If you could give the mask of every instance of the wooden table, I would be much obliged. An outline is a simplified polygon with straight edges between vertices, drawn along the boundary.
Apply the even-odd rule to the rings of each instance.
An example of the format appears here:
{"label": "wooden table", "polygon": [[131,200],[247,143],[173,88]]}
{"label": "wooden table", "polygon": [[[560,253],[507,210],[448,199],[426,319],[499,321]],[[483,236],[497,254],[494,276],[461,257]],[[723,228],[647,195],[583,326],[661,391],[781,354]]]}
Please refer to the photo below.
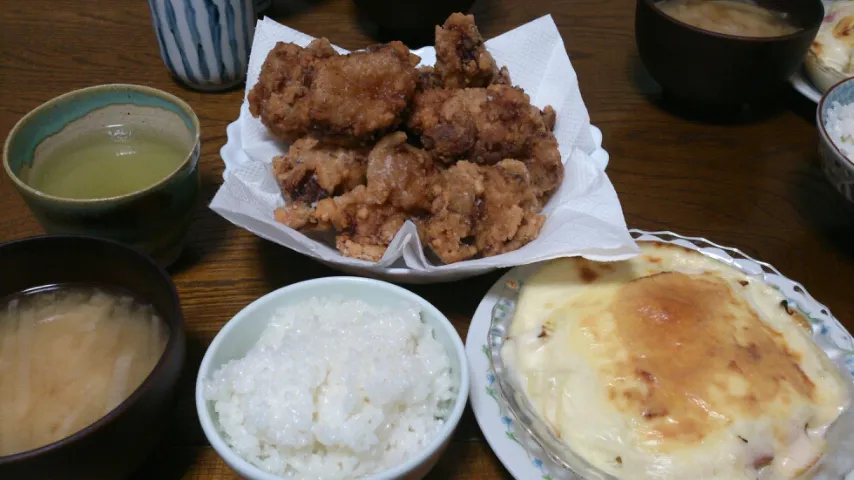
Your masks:
{"label": "wooden table", "polygon": [[[697,123],[683,119],[662,106],[658,89],[638,60],[633,33],[634,2],[630,0],[479,0],[474,9],[481,31],[487,39],[549,12],[560,28],[593,123],[604,131],[604,146],[612,155],[608,173],[621,199],[629,226],[703,236],[767,261],[806,286],[815,297],[824,302],[849,329],[854,328],[854,209],[827,184],[818,164],[814,105],[792,91],[787,93],[779,110],[761,119],[734,124]],[[0,133],[4,138],[19,117],[46,100],[73,89],[104,83],[139,83],[162,89],[184,98],[196,111],[202,123],[202,166],[204,203],[208,203],[220,184],[223,165],[218,153],[226,138],[225,127],[237,117],[243,90],[211,95],[189,91],[173,81],[161,61],[145,1],[2,1],[0,9]],[[193,399],[194,378],[205,348],[222,325],[249,302],[280,286],[337,272],[229,224],[207,208],[199,207],[186,253],[172,271],[182,299],[188,332],[188,362],[171,433],[137,477],[141,479],[227,479],[236,478],[209,447],[198,425]],[[326,36],[334,43],[354,50],[370,43],[350,0],[277,0],[270,17],[313,36]],[[430,479],[487,479],[509,477],[484,440],[471,412],[467,412],[450,448]],[[453,284],[413,287],[414,291],[432,302],[453,320],[464,339],[472,313],[490,285],[499,277],[498,273]],[[0,181],[0,242],[43,233],[5,176]]]}

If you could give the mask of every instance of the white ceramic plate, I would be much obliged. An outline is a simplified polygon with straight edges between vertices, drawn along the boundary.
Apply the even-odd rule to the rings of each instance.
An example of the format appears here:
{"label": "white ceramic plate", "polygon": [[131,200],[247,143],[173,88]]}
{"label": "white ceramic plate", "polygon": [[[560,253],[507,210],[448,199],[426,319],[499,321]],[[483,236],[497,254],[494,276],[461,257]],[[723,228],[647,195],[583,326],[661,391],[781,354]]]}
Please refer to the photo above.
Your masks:
{"label": "white ceramic plate", "polygon": [[822,92],[816,87],[813,84],[809,79],[804,68],[802,67],[790,78],[790,82],[794,88],[796,90],[806,97],[814,102],[818,103],[822,96]]}
{"label": "white ceramic plate", "polygon": [[[795,74],[790,77],[790,82],[795,90],[814,102],[818,103],[822,96],[822,92],[812,83],[803,65]],[[832,2],[831,0],[823,0],[824,7],[826,12]]]}
{"label": "white ceramic plate", "polygon": [[[519,480],[549,480],[566,477],[567,473],[561,470],[556,476],[557,468],[526,434],[523,428],[514,428],[515,419],[508,412],[501,396],[493,374],[488,352],[487,341],[493,309],[499,301],[507,283],[520,280],[533,270],[529,265],[512,269],[491,288],[479,305],[471,322],[466,340],[466,350],[469,362],[471,391],[470,402],[478,423],[493,451],[512,475]],[[633,229],[630,234],[637,240],[653,240],[680,245],[697,251],[742,270],[749,274],[761,275],[767,283],[776,287],[810,319],[817,342],[837,364],[842,365],[854,375],[854,339],[832,315],[826,307],[812,298],[800,284],[786,277],[773,267],[763,262],[755,260],[736,249],[720,246],[706,239],[680,236],[671,232],[649,232]],[[852,479],[853,472],[846,477]]]}

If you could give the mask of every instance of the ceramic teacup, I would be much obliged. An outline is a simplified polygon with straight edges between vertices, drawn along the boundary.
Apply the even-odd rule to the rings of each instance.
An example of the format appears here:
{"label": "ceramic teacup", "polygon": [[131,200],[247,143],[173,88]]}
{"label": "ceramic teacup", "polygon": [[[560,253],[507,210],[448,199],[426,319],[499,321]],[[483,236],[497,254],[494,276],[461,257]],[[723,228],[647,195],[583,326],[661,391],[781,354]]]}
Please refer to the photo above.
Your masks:
{"label": "ceramic teacup", "polygon": [[[198,164],[200,148],[199,121],[192,109],[181,99],[165,92],[142,86],[116,84],[91,87],[64,94],[45,103],[24,116],[10,132],[3,150],[4,169],[36,218],[47,232],[53,234],[87,234],[115,240],[138,248],[148,253],[163,265],[170,265],[180,255],[199,195],[200,181]],[[151,130],[179,139],[186,148],[186,156],[176,169],[152,185],[127,194],[105,198],[83,199],[62,198],[39,191],[27,184],[27,174],[47,153],[54,152],[54,161],[62,161],[61,153],[56,153],[67,139],[94,130],[117,125],[132,127],[142,125]]]}

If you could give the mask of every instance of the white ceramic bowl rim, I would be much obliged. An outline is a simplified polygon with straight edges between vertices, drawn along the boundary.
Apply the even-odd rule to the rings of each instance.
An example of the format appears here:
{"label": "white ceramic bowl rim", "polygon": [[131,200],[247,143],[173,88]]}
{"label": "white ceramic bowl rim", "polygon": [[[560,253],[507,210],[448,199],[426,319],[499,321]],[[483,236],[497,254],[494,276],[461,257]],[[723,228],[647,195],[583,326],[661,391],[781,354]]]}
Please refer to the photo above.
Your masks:
{"label": "white ceramic bowl rim", "polygon": [[849,82],[854,81],[854,77],[848,77],[838,82],[832,86],[824,93],[819,101],[816,114],[816,121],[821,136],[833,149],[839,157],[845,160],[850,166],[854,167],[854,160],[851,159],[842,152],[839,147],[829,136],[826,130],[825,126],[823,110],[824,105],[830,94],[836,89],[842,85]]}
{"label": "white ceramic bowl rim", "polygon": [[449,335],[454,346],[454,351],[448,353],[457,357],[460,365],[460,380],[457,397],[438,435],[425,448],[403,463],[392,468],[378,472],[364,480],[390,480],[398,478],[415,469],[436,452],[445,441],[450,439],[460,420],[468,398],[469,390],[469,371],[465,349],[461,339],[450,321],[433,305],[421,297],[399,286],[384,281],[357,277],[338,276],[307,280],[280,288],[257,299],[244,308],[225,324],[207,349],[200,366],[197,378],[195,397],[198,416],[203,430],[211,445],[228,464],[239,467],[241,471],[252,475],[253,480],[284,480],[282,477],[265,472],[236,454],[222,437],[215,423],[207,401],[204,397],[204,380],[209,377],[214,354],[225,339],[236,329],[243,318],[251,316],[255,311],[284,293],[305,290],[312,290],[320,286],[329,287],[344,284],[357,284],[370,285],[387,294],[418,304],[422,309],[438,319],[441,326]]}

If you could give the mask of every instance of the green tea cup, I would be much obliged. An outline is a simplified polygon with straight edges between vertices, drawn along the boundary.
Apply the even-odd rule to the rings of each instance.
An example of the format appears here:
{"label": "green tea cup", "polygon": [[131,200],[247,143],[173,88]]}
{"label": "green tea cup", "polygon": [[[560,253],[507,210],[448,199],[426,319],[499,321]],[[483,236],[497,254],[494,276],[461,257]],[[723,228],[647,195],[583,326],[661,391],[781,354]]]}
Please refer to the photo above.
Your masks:
{"label": "green tea cup", "polygon": [[[86,234],[112,239],[138,248],[148,253],[164,266],[173,263],[181,253],[199,196],[200,180],[198,163],[200,150],[200,131],[198,118],[189,106],[176,96],[148,87],[134,85],[112,84],[91,87],[70,92],[50,100],[24,116],[9,133],[3,152],[4,169],[36,218],[47,232],[53,234]],[[176,168],[147,186],[118,195],[99,198],[68,198],[49,194],[34,188],[28,178],[34,167],[44,168],[40,161],[60,162],[67,142],[90,132],[115,128],[142,129],[155,135],[166,135],[186,154],[176,159]]]}

